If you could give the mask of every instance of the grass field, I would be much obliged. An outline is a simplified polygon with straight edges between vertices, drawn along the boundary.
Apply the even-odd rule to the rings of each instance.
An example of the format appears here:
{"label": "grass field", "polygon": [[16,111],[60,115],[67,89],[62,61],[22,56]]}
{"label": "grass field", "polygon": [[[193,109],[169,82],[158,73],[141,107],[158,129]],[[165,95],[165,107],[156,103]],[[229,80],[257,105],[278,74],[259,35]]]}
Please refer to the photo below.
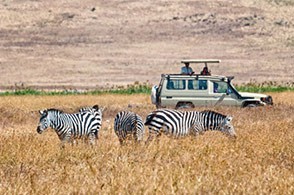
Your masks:
{"label": "grass field", "polygon": [[[32,95],[18,96],[1,96],[0,104],[0,194],[106,194],[208,194],[294,194],[294,188],[294,105],[293,92],[283,92],[281,93],[271,93],[274,99],[275,106],[249,109],[217,107],[212,109],[225,114],[229,114],[234,117],[233,122],[238,138],[234,141],[218,132],[209,132],[197,137],[188,137],[180,139],[173,139],[163,136],[149,145],[129,143],[125,146],[121,147],[118,140],[113,131],[113,120],[117,111],[129,109],[138,113],[144,118],[151,111],[155,109],[150,103],[149,95],[140,94],[132,95],[113,94],[97,95],[37,96]],[[100,132],[100,139],[94,147],[81,143],[75,146],[67,145],[64,150],[60,149],[59,141],[56,133],[50,130],[40,135],[35,131],[39,118],[38,110],[52,107],[71,112],[77,111],[81,106],[98,104],[105,107],[103,126]],[[206,108],[197,108],[201,110]]]}
{"label": "grass field", "polygon": [[[154,1],[114,0],[105,1],[89,0],[61,0],[57,1],[35,0],[2,0],[0,4],[0,70],[1,74],[0,87],[0,194],[261,194],[294,194],[294,92],[293,88],[294,6],[293,0],[248,0],[226,1],[222,0],[196,1],[187,0],[175,1],[158,0]],[[234,142],[218,132],[208,132],[201,136],[172,139],[164,136],[149,145],[130,143],[122,148],[113,131],[113,120],[117,112],[126,109],[138,112],[143,118],[155,108],[150,103],[150,86],[158,84],[161,74],[178,73],[182,65],[179,61],[190,58],[203,59],[222,59],[221,65],[211,65],[212,73],[218,75],[235,75],[234,83],[239,85],[241,90],[268,93],[273,95],[275,106],[250,109],[216,107],[213,110],[234,116],[233,121],[238,137]],[[57,134],[50,130],[41,135],[36,132],[39,117],[38,110],[45,108],[56,108],[69,112],[76,112],[80,107],[98,104],[105,107],[103,124],[98,143],[93,147],[81,143],[74,146],[68,145],[61,151]],[[89,94],[79,94],[80,90],[99,90]],[[203,67],[193,65],[193,70],[198,74]],[[133,84],[140,88],[122,88]],[[148,86],[140,87],[140,83],[147,83]],[[111,93],[104,92],[109,89],[113,89]]]}

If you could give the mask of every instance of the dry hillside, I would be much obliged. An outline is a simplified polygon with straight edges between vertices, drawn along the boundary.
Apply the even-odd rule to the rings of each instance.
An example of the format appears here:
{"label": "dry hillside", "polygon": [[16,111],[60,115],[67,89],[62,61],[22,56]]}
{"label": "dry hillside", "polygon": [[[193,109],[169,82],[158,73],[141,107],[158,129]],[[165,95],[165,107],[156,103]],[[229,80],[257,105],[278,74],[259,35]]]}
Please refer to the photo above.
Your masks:
{"label": "dry hillside", "polygon": [[[5,0],[0,2],[0,68],[1,76],[0,85],[2,89],[18,86],[34,86],[47,88],[66,87],[84,88],[105,87],[128,84],[137,81],[157,84],[161,73],[169,73],[178,72],[180,68],[180,60],[184,58],[217,58],[222,60],[222,64],[211,67],[214,74],[236,75],[235,83],[242,83],[254,80],[261,82],[268,81],[293,82],[294,36],[294,4],[292,0],[252,0],[224,1],[214,0],[192,1],[188,0],[176,1],[137,1],[127,0],[111,1],[99,0],[72,1],[62,0],[56,1],[34,0]],[[201,67],[194,66],[195,71],[200,71]]]}

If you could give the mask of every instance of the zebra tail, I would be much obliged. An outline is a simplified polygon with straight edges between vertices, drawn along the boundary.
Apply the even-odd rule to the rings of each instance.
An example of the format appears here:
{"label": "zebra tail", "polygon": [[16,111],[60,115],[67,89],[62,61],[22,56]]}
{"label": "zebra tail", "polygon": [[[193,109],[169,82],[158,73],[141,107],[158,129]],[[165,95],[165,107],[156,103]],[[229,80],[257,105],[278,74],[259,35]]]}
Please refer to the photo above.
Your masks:
{"label": "zebra tail", "polygon": [[137,125],[138,117],[136,113],[135,116],[135,124],[134,124],[137,131],[138,126],[137,128]]}

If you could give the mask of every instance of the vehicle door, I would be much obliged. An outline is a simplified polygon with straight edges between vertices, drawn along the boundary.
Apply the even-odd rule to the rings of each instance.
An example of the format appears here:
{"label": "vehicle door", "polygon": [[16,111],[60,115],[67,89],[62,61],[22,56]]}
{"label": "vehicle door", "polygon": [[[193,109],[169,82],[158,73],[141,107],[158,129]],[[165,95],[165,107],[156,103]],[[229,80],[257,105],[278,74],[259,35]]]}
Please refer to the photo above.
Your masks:
{"label": "vehicle door", "polygon": [[230,87],[227,82],[223,81],[210,81],[210,105],[213,106],[218,105],[233,106],[237,106],[238,104],[236,93],[235,95]]}
{"label": "vehicle door", "polygon": [[192,102],[194,106],[207,106],[209,102],[208,99],[208,89],[207,80],[203,79],[189,79],[191,80],[187,80],[188,85],[187,87],[186,94],[187,98],[186,101],[188,102]]}
{"label": "vehicle door", "polygon": [[180,100],[185,99],[185,95],[186,96],[184,92],[186,87],[186,81],[185,79],[171,78],[170,79],[166,79],[164,83],[163,84],[161,95],[161,105],[165,107],[168,106],[170,106],[175,107]]}

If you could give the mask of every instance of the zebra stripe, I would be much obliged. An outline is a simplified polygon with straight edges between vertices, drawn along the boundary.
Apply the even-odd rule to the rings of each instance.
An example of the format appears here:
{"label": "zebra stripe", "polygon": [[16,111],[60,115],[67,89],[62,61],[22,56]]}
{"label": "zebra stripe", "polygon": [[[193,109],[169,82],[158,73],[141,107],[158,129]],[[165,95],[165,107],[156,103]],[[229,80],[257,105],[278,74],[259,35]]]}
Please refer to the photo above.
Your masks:
{"label": "zebra stripe", "polygon": [[57,134],[62,143],[72,141],[77,138],[87,137],[93,145],[95,138],[97,140],[100,127],[101,127],[102,115],[98,116],[99,110],[93,107],[96,111],[92,110],[92,112],[88,111],[85,111],[72,114],[66,113],[56,109],[50,109],[39,111],[41,115],[40,118],[39,124],[36,131],[40,134],[49,127],[53,128]]}
{"label": "zebra stripe", "polygon": [[142,118],[137,114],[133,112],[127,111],[122,111],[118,113],[117,114],[114,121],[114,130],[119,139],[119,140],[122,145],[124,141],[129,135],[133,135],[134,140],[135,140],[138,142],[142,141],[145,133],[144,124]]}
{"label": "zebra stripe", "polygon": [[80,114],[81,113],[88,112],[92,114],[96,119],[99,122],[97,130],[95,133],[95,136],[97,140],[98,138],[98,133],[101,128],[102,124],[102,119],[103,115],[102,113],[104,109],[105,108],[99,108],[99,106],[97,105],[92,106],[94,107],[83,107],[79,109]]}
{"label": "zebra stripe", "polygon": [[204,110],[206,111],[199,112],[199,118],[193,123],[192,128],[193,133],[194,133],[198,134],[208,130],[217,130],[222,132],[230,136],[235,137],[236,137],[236,134],[233,125],[231,124],[232,118],[231,116],[227,116],[210,110]]}
{"label": "zebra stripe", "polygon": [[164,133],[179,137],[184,136],[190,134],[198,134],[208,130],[218,130],[235,137],[235,132],[233,127],[231,124],[232,117],[223,115],[219,113],[212,111],[205,111],[201,112],[191,111],[184,111],[164,109],[159,109],[149,114],[146,118],[145,125],[149,126],[149,135],[148,140],[151,140],[154,135],[159,135],[162,129]]}

